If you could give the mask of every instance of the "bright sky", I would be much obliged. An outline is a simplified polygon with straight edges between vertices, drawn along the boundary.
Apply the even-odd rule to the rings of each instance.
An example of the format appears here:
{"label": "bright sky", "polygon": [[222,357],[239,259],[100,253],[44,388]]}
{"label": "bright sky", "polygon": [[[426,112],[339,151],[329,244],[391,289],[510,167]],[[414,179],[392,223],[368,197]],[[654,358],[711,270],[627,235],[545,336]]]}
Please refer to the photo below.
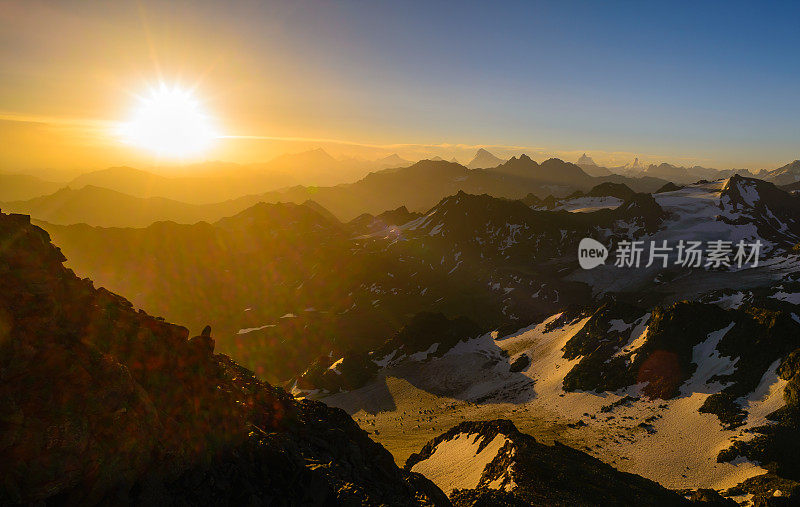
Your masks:
{"label": "bright sky", "polygon": [[84,170],[120,164],[145,165],[154,163],[153,156],[114,137],[114,127],[131,116],[139,94],[161,81],[190,88],[224,135],[248,138],[222,138],[202,158],[244,162],[263,161],[281,153],[322,146],[334,155],[374,157],[396,152],[410,159],[431,154],[468,160],[479,145],[504,156],[526,152],[538,158],[553,154],[572,161],[585,151],[602,164],[626,163],[635,155],[643,160],[725,167],[776,167],[800,157],[800,111],[799,4],[775,2],[469,2],[328,2],[70,1],[0,1],[0,171],[53,169]]}

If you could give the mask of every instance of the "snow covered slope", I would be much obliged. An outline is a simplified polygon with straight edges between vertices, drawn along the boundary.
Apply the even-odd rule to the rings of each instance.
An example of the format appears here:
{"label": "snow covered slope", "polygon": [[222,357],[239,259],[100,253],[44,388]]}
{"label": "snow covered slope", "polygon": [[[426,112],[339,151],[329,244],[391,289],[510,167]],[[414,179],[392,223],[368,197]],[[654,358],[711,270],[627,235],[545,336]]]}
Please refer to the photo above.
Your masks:
{"label": "snow covered slope", "polygon": [[[479,486],[486,467],[497,458],[500,452],[510,440],[506,435],[498,434],[492,438],[485,436],[478,432],[461,431],[450,437],[439,441],[434,445],[431,453],[423,459],[415,460],[412,457],[410,471],[422,474],[435,483],[448,495],[455,489],[474,489]],[[506,480],[501,479],[495,483],[490,483],[490,486],[500,486],[506,489],[512,489],[514,485],[513,480]],[[505,476],[510,475],[510,470],[506,467]]]}
{"label": "snow covered slope", "polygon": [[[625,471],[636,473],[672,488],[729,488],[767,471],[755,461],[742,458],[719,461],[717,457],[737,441],[744,442],[754,439],[754,429],[770,423],[767,416],[784,406],[785,380],[776,373],[783,357],[800,345],[800,324],[794,320],[790,303],[774,300],[781,310],[766,323],[752,317],[751,310],[725,310],[714,304],[688,304],[648,311],[622,305],[605,306],[590,314],[579,312],[557,314],[536,325],[505,336],[486,335],[461,342],[439,357],[375,359],[382,364],[375,379],[360,389],[325,397],[326,403],[347,409],[401,460],[410,443],[460,419],[508,418],[525,431],[546,440],[559,439]],[[430,461],[419,465],[436,484],[472,488],[477,472],[490,456],[477,451],[491,442],[474,437],[461,437],[433,450],[433,456],[450,459],[468,455],[474,464],[454,467],[462,475],[451,477]],[[520,371],[512,371],[512,366],[523,356],[529,359]],[[382,402],[376,403],[376,392],[383,392]]]}
{"label": "snow covered slope", "polygon": [[[636,239],[643,242],[645,249],[639,269],[621,268],[615,266],[615,246],[620,239],[628,239],[611,230],[601,231],[594,237],[610,248],[609,259],[606,264],[590,271],[576,269],[567,279],[589,283],[597,294],[622,291],[650,294],[650,301],[664,300],[671,301],[694,297],[711,289],[740,286],[751,287],[769,285],[800,267],[797,254],[792,248],[800,241],[800,199],[760,180],[733,175],[730,179],[690,185],[679,190],[654,194],[655,200],[668,216],[656,230],[639,235]],[[698,268],[676,267],[677,255],[676,245],[681,241],[700,241],[705,246],[711,241],[729,241],[734,245],[741,241],[751,245],[757,241],[761,243],[759,266],[755,268],[745,265],[743,271],[735,266],[710,269],[704,265]],[[666,242],[672,249],[666,269],[658,259],[652,266],[646,267],[650,242],[662,246]]]}

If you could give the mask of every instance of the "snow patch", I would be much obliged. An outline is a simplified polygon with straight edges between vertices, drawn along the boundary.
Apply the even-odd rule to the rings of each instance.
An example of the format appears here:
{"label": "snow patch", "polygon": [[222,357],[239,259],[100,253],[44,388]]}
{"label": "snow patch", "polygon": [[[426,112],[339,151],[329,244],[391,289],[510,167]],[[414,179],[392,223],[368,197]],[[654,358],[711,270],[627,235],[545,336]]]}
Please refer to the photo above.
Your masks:
{"label": "snow patch", "polygon": [[342,363],[344,359],[344,357],[342,357],[329,366],[328,370],[330,370],[334,372],[339,375],[341,375],[341,371],[338,369],[339,367]]}
{"label": "snow patch", "polygon": [[417,352],[407,357],[413,361],[423,361],[428,358],[429,355],[435,353],[439,346],[439,343],[435,343],[429,347],[426,351]]}
{"label": "snow patch", "polygon": [[718,382],[708,385],[709,379],[716,375],[728,375],[734,373],[736,364],[739,358],[721,357],[716,349],[722,338],[734,327],[735,323],[731,322],[728,326],[722,329],[709,333],[707,339],[693,347],[692,361],[697,365],[697,369],[691,378],[681,388],[682,395],[697,392],[717,392],[725,387]]}
{"label": "snow patch", "polygon": [[800,293],[788,293],[781,291],[769,296],[772,298],[776,299],[793,304],[800,305]]}
{"label": "snow patch", "polygon": [[277,327],[276,326],[275,324],[269,324],[258,327],[239,329],[236,334],[241,335],[260,330],[273,327]]}
{"label": "snow patch", "polygon": [[477,487],[485,468],[497,455],[500,450],[509,440],[505,435],[498,435],[481,450],[478,449],[486,438],[479,435],[460,433],[453,438],[439,443],[430,457],[417,463],[412,467],[411,471],[420,473],[433,482],[448,495],[455,489],[473,489]]}

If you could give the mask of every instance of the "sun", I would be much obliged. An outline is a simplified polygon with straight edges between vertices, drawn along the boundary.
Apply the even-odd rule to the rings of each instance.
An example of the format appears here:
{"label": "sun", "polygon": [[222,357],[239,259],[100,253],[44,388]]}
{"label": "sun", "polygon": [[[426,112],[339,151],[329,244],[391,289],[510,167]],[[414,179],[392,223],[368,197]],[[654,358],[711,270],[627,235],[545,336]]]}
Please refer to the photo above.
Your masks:
{"label": "sun", "polygon": [[161,83],[149,90],[148,94],[140,96],[129,120],[119,125],[118,134],[123,142],[152,152],[160,157],[177,158],[186,158],[198,155],[212,148],[219,135],[211,119],[205,112],[201,104],[192,91],[178,86]]}

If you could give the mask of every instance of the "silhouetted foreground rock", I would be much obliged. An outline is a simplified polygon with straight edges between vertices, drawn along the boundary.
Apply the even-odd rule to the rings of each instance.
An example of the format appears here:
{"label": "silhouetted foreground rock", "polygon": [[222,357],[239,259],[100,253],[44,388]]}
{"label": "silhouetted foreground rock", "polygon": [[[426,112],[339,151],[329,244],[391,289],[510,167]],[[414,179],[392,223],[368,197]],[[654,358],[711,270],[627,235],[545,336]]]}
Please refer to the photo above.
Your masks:
{"label": "silhouetted foreground rock", "polygon": [[397,468],[389,452],[369,439],[344,411],[310,401],[297,401],[283,391],[262,383],[253,374],[222,355],[214,355],[210,328],[188,341],[188,330],[134,310],[128,301],[77,277],[61,265],[65,259],[42,229],[30,225],[28,216],[0,214],[0,505],[45,501],[54,504],[134,504],[395,505],[450,505],[445,495],[428,480]]}

